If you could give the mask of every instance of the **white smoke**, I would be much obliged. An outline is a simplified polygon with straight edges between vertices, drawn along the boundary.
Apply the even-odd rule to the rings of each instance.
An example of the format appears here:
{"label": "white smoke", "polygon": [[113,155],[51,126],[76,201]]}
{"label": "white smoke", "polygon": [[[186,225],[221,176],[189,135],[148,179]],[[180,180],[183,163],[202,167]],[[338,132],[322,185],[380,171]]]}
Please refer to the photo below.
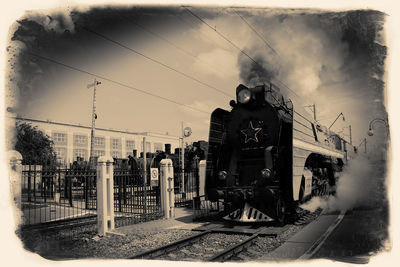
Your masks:
{"label": "white smoke", "polygon": [[[341,33],[340,29],[330,29],[325,25],[319,25],[317,21],[313,21],[309,16],[289,15],[287,17],[275,16],[264,18],[256,17],[251,22],[268,41],[270,46],[275,50],[267,48],[265,44],[256,36],[251,37],[247,46],[246,51],[251,51],[251,55],[259,62],[258,66],[254,65],[249,58],[239,54],[238,61],[241,73],[241,77],[244,83],[252,85],[263,80],[276,79],[283,81],[291,88],[301,95],[308,95],[313,92],[315,92],[322,83],[344,80],[348,73],[343,73],[341,69],[348,54],[348,46],[341,39]],[[260,71],[260,64],[265,69]]]}
{"label": "white smoke", "polygon": [[301,208],[308,210],[312,212],[319,208],[321,208],[328,212],[349,210],[360,207],[367,207],[374,206],[381,201],[385,201],[385,189],[384,180],[385,174],[383,163],[376,163],[372,162],[366,157],[362,155],[358,155],[358,157],[351,160],[340,175],[337,183],[336,194],[327,198],[321,197],[315,197],[305,204],[301,205]]}

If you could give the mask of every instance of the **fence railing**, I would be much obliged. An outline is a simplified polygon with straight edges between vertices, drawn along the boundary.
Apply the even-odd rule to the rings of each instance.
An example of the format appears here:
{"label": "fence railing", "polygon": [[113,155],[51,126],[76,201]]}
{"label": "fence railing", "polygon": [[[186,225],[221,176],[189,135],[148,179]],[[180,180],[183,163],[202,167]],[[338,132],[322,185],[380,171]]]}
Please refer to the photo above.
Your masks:
{"label": "fence railing", "polygon": [[[24,165],[22,172],[22,192],[21,207],[23,214],[23,224],[26,225],[38,224],[71,219],[75,219],[81,217],[97,215],[97,202],[96,173],[96,169],[64,169],[44,166]],[[114,206],[115,216],[120,225],[159,218],[162,214],[160,199],[160,192],[159,187],[150,187],[148,178],[145,186],[141,171],[121,170],[115,169],[114,172]]]}
{"label": "fence railing", "polygon": [[160,191],[159,187],[150,187],[149,174],[146,180],[146,185],[144,182],[143,173],[137,170],[133,171],[127,170],[120,170],[116,169],[114,172],[114,210],[117,223],[116,221],[117,226],[128,224],[133,222],[144,221],[160,218],[163,215],[160,201]]}
{"label": "fence railing", "polygon": [[185,170],[184,177],[184,181],[182,181],[182,170],[179,169],[174,172],[174,183],[175,203],[175,207],[179,207],[190,206],[193,204],[193,199],[199,196],[199,173],[198,169],[191,169]]}
{"label": "fence railing", "polygon": [[22,171],[22,176],[21,207],[23,214],[23,224],[28,225],[77,218],[96,214],[96,171],[88,169],[80,170],[62,169],[58,168],[34,165],[24,165]]}
{"label": "fence railing", "polygon": [[[95,169],[85,168],[58,168],[51,166],[24,165],[22,169],[21,186],[21,207],[23,215],[23,225],[30,226],[38,224],[57,222],[97,216],[97,191],[96,184],[97,174]],[[163,216],[161,205],[159,186],[151,186],[149,174],[144,182],[143,174],[140,170],[120,169],[114,169],[113,175],[114,210],[116,227],[159,218]],[[194,198],[199,196],[199,174],[198,169],[191,169],[184,172],[184,179],[182,182],[182,170],[176,170],[174,174],[175,207],[191,206]]]}

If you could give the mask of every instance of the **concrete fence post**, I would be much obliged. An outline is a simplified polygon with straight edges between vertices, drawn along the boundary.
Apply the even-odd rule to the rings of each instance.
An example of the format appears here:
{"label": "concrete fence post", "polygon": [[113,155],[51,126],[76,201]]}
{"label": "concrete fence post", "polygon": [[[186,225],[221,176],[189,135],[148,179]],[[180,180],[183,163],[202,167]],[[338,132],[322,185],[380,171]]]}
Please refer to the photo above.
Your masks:
{"label": "concrete fence post", "polygon": [[174,174],[173,167],[171,159],[163,159],[160,163],[160,185],[161,203],[162,209],[164,213],[164,218],[169,219],[167,218],[175,217],[174,188]]}
{"label": "concrete fence post", "polygon": [[113,158],[108,156],[102,156],[98,159],[97,166],[97,223],[98,231],[99,235],[104,236],[108,232],[115,229],[114,214],[114,193],[113,170]]}
{"label": "concrete fence post", "polygon": [[16,206],[20,211],[21,209],[21,205],[22,183],[22,156],[18,151],[12,150],[7,152],[7,156],[9,167],[9,176],[11,195]]}
{"label": "concrete fence post", "polygon": [[206,160],[201,160],[199,163],[199,170],[198,168],[199,174],[199,196],[204,196],[205,194],[205,188],[206,170]]}

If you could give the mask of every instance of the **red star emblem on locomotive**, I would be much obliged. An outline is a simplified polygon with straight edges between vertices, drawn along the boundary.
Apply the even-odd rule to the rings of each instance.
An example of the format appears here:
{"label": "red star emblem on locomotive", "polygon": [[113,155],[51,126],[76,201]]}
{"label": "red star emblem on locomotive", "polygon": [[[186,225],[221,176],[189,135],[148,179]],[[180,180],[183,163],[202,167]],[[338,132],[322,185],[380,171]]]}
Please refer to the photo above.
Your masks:
{"label": "red star emblem on locomotive", "polygon": [[247,143],[251,140],[258,142],[258,139],[257,134],[263,129],[261,128],[254,128],[254,127],[251,121],[250,121],[247,129],[240,130],[243,135],[244,133],[245,137],[245,143]]}

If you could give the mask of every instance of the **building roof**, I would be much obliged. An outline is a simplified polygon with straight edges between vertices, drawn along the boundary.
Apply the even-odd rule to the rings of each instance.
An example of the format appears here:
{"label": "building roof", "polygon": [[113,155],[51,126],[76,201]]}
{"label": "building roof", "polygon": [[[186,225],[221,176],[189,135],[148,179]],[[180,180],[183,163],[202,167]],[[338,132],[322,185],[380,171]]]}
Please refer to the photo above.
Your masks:
{"label": "building roof", "polygon": [[[170,135],[156,133],[148,132],[134,132],[126,130],[121,130],[109,128],[109,129],[105,128],[101,128],[95,127],[95,130],[99,130],[112,132],[136,135],[145,136],[157,137],[173,139],[179,139],[179,137]],[[24,121],[42,123],[46,123],[50,124],[66,126],[71,127],[77,127],[87,129],[91,129],[91,127],[89,126],[78,124],[64,123],[60,122],[56,122],[48,120],[41,120],[35,119],[18,117],[12,117],[17,120]]]}

